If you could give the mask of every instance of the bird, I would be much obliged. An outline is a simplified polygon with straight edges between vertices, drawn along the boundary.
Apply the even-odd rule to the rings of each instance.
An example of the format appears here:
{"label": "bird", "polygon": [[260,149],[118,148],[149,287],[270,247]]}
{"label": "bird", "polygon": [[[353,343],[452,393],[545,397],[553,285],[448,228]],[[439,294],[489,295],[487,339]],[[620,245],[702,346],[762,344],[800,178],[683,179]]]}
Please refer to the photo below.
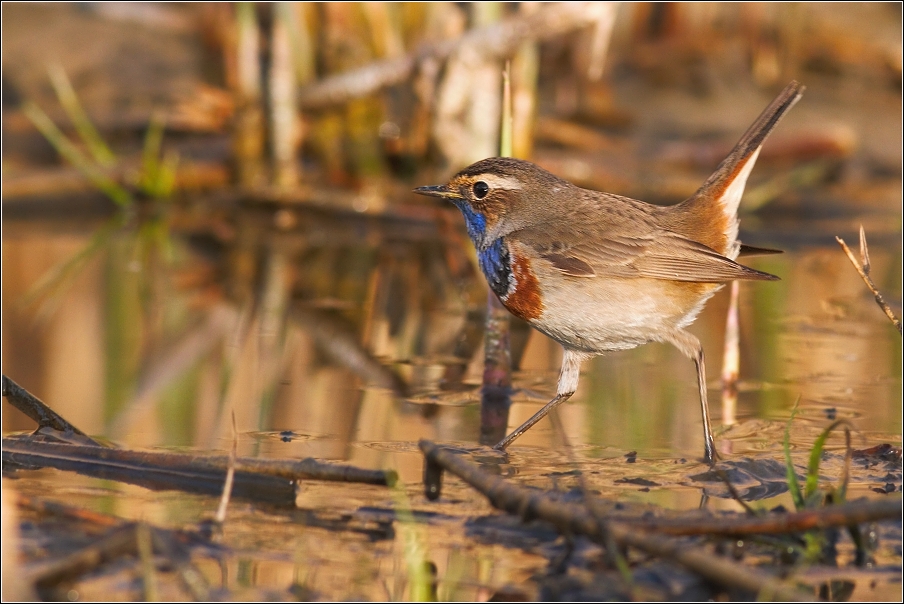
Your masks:
{"label": "bird", "polygon": [[448,200],[461,211],[469,237],[476,248],[478,264],[490,287],[506,309],[561,345],[564,351],[554,398],[493,448],[501,451],[577,391],[582,361],[608,352],[631,349],[650,342],[670,343],[695,363],[704,433],[704,460],[714,462],[716,455],[708,411],[704,352],[699,340],[686,329],[717,290],[733,280],[779,280],[777,276],[749,268],[735,261],[745,252],[772,252],[742,245],[738,239],[738,207],[748,178],[766,138],[786,112],[800,99],[805,87],[792,80],[764,110],[712,174],[692,196],[672,206],[660,206],[614,194],[580,188],[530,162],[508,157],[494,157],[481,160],[456,173],[446,184],[414,188],[414,193]]}

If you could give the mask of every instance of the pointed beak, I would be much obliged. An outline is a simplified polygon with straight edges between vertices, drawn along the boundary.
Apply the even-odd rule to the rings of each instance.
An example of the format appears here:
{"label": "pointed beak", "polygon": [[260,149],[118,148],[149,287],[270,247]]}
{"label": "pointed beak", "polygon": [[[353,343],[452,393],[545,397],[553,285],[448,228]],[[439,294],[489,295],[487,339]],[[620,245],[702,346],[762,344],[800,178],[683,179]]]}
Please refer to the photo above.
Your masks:
{"label": "pointed beak", "polygon": [[438,185],[434,186],[427,186],[415,188],[414,192],[421,195],[437,197],[449,200],[461,200],[462,198],[460,194],[449,189],[447,185]]}

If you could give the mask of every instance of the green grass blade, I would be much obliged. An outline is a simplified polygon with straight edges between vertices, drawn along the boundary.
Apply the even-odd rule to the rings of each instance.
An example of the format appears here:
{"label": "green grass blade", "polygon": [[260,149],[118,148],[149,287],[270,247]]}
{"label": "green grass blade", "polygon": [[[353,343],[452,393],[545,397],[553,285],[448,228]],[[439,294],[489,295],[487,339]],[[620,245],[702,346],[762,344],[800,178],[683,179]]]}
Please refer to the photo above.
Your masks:
{"label": "green grass blade", "polygon": [[144,140],[142,155],[141,177],[139,181],[141,189],[152,196],[160,168],[160,155],[165,125],[165,119],[161,112],[155,111],[152,115]]}
{"label": "green grass blade", "polygon": [[132,198],[129,192],[107,175],[96,165],[91,162],[59,129],[56,125],[38,105],[32,102],[28,102],[23,105],[23,112],[39,131],[51,144],[60,155],[85,175],[91,182],[97,188],[110,198],[113,202],[122,207],[128,207],[132,202]]}
{"label": "green grass blade", "polygon": [[804,500],[790,454],[790,427],[797,413],[800,398],[798,397],[786,426],[783,445],[786,467],[786,471],[789,490],[793,500],[796,509],[803,509],[805,504]]}
{"label": "green grass blade", "polygon": [[[805,499],[809,500],[817,491],[818,483],[818,474],[821,457],[827,438],[834,430],[840,426],[845,426],[846,431],[850,429],[850,425],[848,421],[844,419],[838,419],[828,426],[817,438],[811,451],[808,467],[805,489]],[[841,497],[845,497],[846,483],[840,493]]]}
{"label": "green grass blade", "polygon": [[836,492],[836,503],[843,503],[846,499],[847,489],[850,477],[850,469],[852,457],[851,436],[851,429],[847,426],[845,426],[845,438],[846,448],[843,472],[841,484]]}
{"label": "green grass blade", "polygon": [[142,163],[139,187],[148,196],[159,199],[170,197],[175,185],[175,174],[178,163],[178,155],[174,152],[163,154],[161,152],[166,120],[162,112],[154,112],[151,119],[145,138],[142,153]]}
{"label": "green grass blade", "polygon": [[49,78],[60,103],[95,162],[105,167],[112,167],[116,162],[116,156],[103,140],[84,110],[64,70],[59,64],[48,67]]}
{"label": "green grass blade", "polygon": [[417,521],[412,512],[409,498],[402,485],[392,486],[392,491],[399,535],[403,542],[403,552],[404,560],[408,569],[409,591],[409,601],[422,602],[437,601],[427,554],[426,539],[422,524]]}

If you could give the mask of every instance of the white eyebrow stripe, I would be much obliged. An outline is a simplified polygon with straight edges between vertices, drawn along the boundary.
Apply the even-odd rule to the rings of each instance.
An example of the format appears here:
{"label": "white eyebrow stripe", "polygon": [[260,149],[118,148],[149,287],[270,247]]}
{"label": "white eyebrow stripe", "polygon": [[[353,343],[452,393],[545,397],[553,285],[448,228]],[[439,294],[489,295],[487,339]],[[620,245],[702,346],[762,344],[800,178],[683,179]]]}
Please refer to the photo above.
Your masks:
{"label": "white eyebrow stripe", "polygon": [[522,189],[522,185],[518,180],[514,178],[490,174],[482,174],[476,178],[485,182],[486,182],[491,189],[514,190],[518,190]]}

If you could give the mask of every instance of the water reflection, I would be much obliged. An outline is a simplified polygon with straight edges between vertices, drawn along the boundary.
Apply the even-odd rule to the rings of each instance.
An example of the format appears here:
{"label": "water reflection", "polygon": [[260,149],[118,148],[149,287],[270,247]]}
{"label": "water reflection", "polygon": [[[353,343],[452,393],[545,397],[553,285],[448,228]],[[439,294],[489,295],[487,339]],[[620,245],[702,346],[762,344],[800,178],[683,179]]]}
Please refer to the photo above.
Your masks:
{"label": "water reflection", "polygon": [[[49,270],[89,246],[91,233],[59,232],[39,223],[22,222],[4,240],[4,370],[87,432],[106,435],[127,446],[185,446],[223,450],[231,438],[230,411],[237,413],[241,455],[308,456],[344,460],[370,467],[396,467],[405,480],[417,480],[421,463],[412,445],[419,438],[477,443],[485,289],[454,220],[442,210],[384,218],[289,208],[243,208],[239,213],[198,217],[184,212],[116,232],[55,298],[45,298],[42,306],[22,307],[22,296]],[[840,251],[833,247],[798,247],[781,256],[754,259],[755,268],[783,276],[781,283],[743,284],[740,293],[741,373],[736,424],[718,432],[721,450],[735,455],[779,447],[781,425],[800,396],[799,446],[807,447],[808,427],[825,423],[825,409],[854,421],[867,443],[901,440],[901,343]],[[693,365],[666,346],[652,344],[585,363],[581,388],[559,414],[571,442],[608,456],[636,450],[642,458],[696,458],[701,448]],[[515,392],[508,426],[517,426],[544,403],[553,391],[562,351],[543,335],[514,325]],[[711,367],[720,367],[728,291],[714,297],[693,328],[702,341]],[[873,274],[890,299],[899,299],[901,250],[899,242],[873,246]],[[547,421],[527,433],[512,450],[515,459],[527,459],[534,448],[552,452],[562,445]],[[26,420],[4,412],[4,430],[29,427]],[[286,430],[302,436],[289,440],[251,437]],[[721,411],[713,404],[714,422],[718,425]]]}
{"label": "water reflection", "polygon": [[[295,511],[232,501],[223,555],[194,554],[193,561],[215,595],[254,599],[290,596],[303,599],[407,600],[424,593],[444,600],[537,599],[538,580],[567,547],[550,528],[525,528],[518,519],[500,515],[460,481],[446,479],[441,502],[426,502],[420,483],[424,463],[415,443],[420,437],[455,444],[489,469],[524,484],[571,494],[584,486],[621,505],[738,510],[719,483],[705,478],[693,365],[670,346],[653,344],[586,362],[579,391],[558,413],[572,447],[566,448],[548,420],[536,425],[503,456],[478,446],[486,286],[467,255],[471,248],[450,219],[386,219],[312,211],[246,209],[236,216],[170,216],[171,236],[152,262],[132,229],[118,230],[43,313],[22,305],[22,296],[43,274],[89,245],[92,229],[74,233],[24,221],[6,229],[3,245],[3,370],[89,434],[103,434],[128,447],[181,447],[227,451],[232,442],[230,411],[236,412],[239,455],[342,460],[363,467],[396,469],[402,482],[396,490],[358,485],[304,483],[297,493]],[[820,431],[837,416],[854,422],[856,447],[901,440],[901,349],[899,336],[878,309],[841,252],[833,247],[786,247],[788,254],[753,260],[755,268],[782,276],[780,283],[743,284],[740,291],[740,377],[735,424],[716,430],[716,442],[742,491],[760,509],[792,505],[781,471],[781,441],[792,406],[801,399],[790,442],[799,467]],[[42,469],[14,482],[20,495],[44,497],[48,492],[72,504],[165,526],[193,525],[214,511],[215,498],[146,489]],[[517,426],[551,398],[562,358],[556,343],[518,323],[513,325],[514,393],[508,427]],[[712,368],[720,367],[728,291],[715,296],[691,330],[700,337]],[[888,237],[872,249],[873,273],[889,299],[900,299],[901,241]],[[82,599],[135,598],[105,575],[77,584]],[[847,497],[872,496],[886,469],[856,472]],[[841,476],[843,437],[830,438],[821,471],[832,482]],[[900,565],[899,535],[884,536],[877,560]],[[32,426],[7,407],[3,414],[4,431]],[[170,583],[161,582],[161,598],[185,599]],[[840,560],[852,559],[853,545],[841,543]],[[719,405],[712,404],[714,427],[722,423]],[[596,568],[600,562],[591,558],[574,566]],[[860,584],[877,585],[874,574]]]}

